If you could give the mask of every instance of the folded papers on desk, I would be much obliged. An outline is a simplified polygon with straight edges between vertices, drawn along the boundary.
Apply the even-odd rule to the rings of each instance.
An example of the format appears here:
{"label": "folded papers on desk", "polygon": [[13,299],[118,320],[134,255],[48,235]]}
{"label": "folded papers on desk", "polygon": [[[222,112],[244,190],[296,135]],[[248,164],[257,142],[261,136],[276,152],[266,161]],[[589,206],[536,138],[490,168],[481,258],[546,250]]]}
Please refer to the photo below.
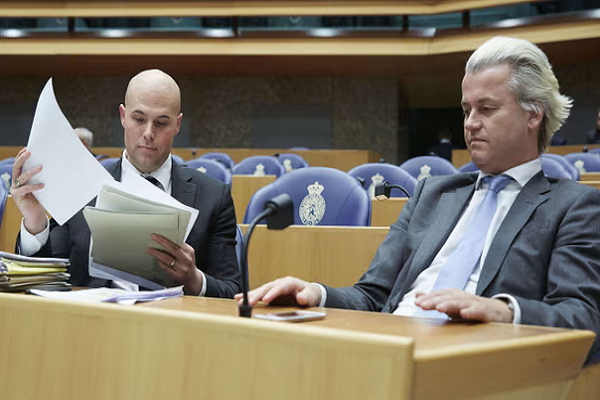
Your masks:
{"label": "folded papers on desk", "polygon": [[132,305],[138,302],[155,301],[170,298],[183,296],[183,285],[171,288],[153,291],[144,291],[136,292],[119,289],[105,288],[97,288],[80,290],[69,292],[61,292],[32,289],[29,293],[48,298],[98,303],[99,302],[113,302],[126,305]]}
{"label": "folded papers on desk", "polygon": [[51,286],[69,286],[68,281],[69,277],[68,268],[70,264],[68,259],[28,257],[10,253],[0,252],[0,291],[20,291],[40,285]]}

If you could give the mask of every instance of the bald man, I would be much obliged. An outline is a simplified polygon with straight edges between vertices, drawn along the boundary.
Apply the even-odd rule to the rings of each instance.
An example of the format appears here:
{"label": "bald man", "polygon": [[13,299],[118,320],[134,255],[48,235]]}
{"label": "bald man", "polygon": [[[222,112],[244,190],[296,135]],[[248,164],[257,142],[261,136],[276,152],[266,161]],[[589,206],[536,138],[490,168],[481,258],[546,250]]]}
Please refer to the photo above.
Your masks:
{"label": "bald man", "polygon": [[[116,180],[125,182],[134,175],[150,175],[158,181],[157,185],[182,203],[201,211],[186,242],[181,247],[160,235],[153,235],[152,239],[167,251],[161,251],[149,246],[148,253],[157,259],[161,268],[169,274],[175,284],[184,285],[185,294],[215,297],[231,297],[240,290],[238,265],[235,253],[236,219],[229,186],[197,171],[179,165],[171,158],[171,149],[174,138],[180,130],[182,118],[180,88],[170,76],[159,70],[146,70],[131,79],[126,91],[124,103],[119,106],[120,119],[124,130],[125,150],[120,161],[106,168]],[[23,216],[21,230],[17,243],[17,251],[22,254],[44,257],[65,257],[71,260],[71,283],[75,285],[96,287],[113,283],[90,277],[88,270],[89,259],[90,231],[81,211],[61,227],[52,220],[48,221],[46,211],[33,195],[34,191],[41,189],[44,185],[28,183],[41,170],[41,166],[26,172],[22,171],[23,162],[31,155],[26,149],[22,149],[16,158],[13,169],[13,176],[18,178],[18,186],[11,187],[11,194]]]}

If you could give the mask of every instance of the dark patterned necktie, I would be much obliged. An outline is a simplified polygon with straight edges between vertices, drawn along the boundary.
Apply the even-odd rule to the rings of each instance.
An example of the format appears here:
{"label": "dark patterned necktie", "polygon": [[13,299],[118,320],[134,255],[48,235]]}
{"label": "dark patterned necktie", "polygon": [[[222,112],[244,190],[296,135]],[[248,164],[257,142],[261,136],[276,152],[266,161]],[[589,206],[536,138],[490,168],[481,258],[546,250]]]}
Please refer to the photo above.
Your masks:
{"label": "dark patterned necktie", "polygon": [[142,175],[143,179],[144,178],[155,186],[163,191],[164,191],[164,187],[163,186],[154,176],[150,175]]}

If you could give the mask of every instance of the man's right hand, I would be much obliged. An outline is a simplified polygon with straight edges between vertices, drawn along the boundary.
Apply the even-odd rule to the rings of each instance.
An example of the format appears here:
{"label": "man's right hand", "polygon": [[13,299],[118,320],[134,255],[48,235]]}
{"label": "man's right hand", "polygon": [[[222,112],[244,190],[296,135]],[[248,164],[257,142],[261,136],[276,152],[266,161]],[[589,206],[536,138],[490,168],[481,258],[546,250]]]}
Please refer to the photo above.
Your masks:
{"label": "man's right hand", "polygon": [[[280,303],[282,299],[289,300],[290,303],[308,307],[314,307],[319,306],[321,299],[321,290],[318,286],[293,277],[285,277],[263,285],[253,290],[248,293],[249,305],[254,306],[257,302],[262,301],[268,304],[274,302]],[[242,294],[236,294],[235,298],[240,304],[243,300]]]}
{"label": "man's right hand", "polygon": [[32,193],[43,188],[44,184],[40,183],[36,184],[29,183],[30,180],[42,170],[42,165],[38,166],[26,172],[23,172],[23,166],[26,160],[30,157],[31,153],[27,151],[27,148],[22,148],[16,157],[13,165],[12,174],[12,184],[10,189],[10,193],[16,205],[24,217],[24,225],[28,232],[34,235],[38,234],[46,229],[46,210]]}

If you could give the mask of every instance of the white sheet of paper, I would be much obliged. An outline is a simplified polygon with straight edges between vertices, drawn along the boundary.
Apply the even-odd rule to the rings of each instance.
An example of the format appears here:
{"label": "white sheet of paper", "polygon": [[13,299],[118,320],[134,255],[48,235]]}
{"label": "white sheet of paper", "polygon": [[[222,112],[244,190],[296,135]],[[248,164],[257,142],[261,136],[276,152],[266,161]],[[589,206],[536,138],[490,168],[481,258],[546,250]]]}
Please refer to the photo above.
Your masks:
{"label": "white sheet of paper", "polygon": [[69,122],[62,112],[56,100],[52,85],[52,79],[48,80],[39,98],[31,130],[27,147],[31,154],[24,166],[24,172],[42,164],[44,169],[30,181],[34,183],[44,183],[46,187],[34,193],[38,200],[59,224],[63,224],[92,200],[99,193],[102,185],[115,181],[112,177],[85,147],[78,138]]}
{"label": "white sheet of paper", "polygon": [[[190,212],[191,216],[187,225],[185,236],[182,241],[185,241],[189,235],[199,214],[199,210],[185,205],[181,203],[170,195],[152,184],[142,177],[135,174],[129,174],[129,179],[118,182],[113,180],[106,185],[113,188],[118,191],[128,193],[141,198],[161,204],[165,204],[178,209]],[[101,201],[103,199],[97,199],[96,208],[105,208]]]}

